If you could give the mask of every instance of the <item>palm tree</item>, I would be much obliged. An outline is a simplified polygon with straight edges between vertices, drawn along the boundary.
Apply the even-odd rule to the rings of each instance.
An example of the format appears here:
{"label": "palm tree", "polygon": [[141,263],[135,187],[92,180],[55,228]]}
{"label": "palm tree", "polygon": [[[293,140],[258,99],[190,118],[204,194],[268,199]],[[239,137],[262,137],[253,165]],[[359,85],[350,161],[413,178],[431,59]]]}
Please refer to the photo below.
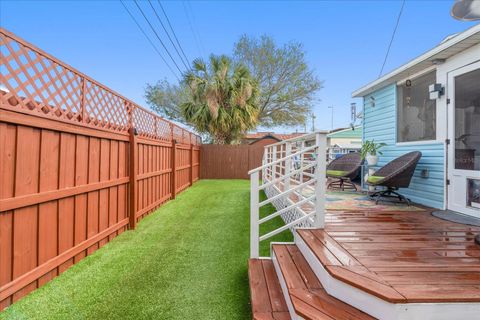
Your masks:
{"label": "palm tree", "polygon": [[238,141],[245,132],[256,127],[258,120],[259,109],[256,102],[257,98],[258,87],[247,68],[241,65],[233,65],[232,60],[224,55],[220,56],[210,55],[208,66],[202,59],[196,59],[193,63],[193,69],[185,74],[183,78],[184,83],[188,86],[191,92],[189,100],[181,105],[181,110],[186,120],[200,133],[208,133],[213,139],[214,143],[221,144],[230,144]]}

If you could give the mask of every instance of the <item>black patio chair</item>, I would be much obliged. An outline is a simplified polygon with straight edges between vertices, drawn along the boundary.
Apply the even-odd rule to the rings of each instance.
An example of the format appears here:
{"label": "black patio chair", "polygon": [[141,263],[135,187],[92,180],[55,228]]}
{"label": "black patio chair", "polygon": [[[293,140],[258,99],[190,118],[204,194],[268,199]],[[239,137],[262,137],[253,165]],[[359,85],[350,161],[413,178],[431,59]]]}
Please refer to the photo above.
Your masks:
{"label": "black patio chair", "polygon": [[381,191],[377,191],[369,196],[376,201],[376,205],[383,198],[397,198],[400,202],[405,201],[410,207],[410,200],[396,191],[400,188],[407,188],[409,185],[416,167],[422,155],[422,153],[418,151],[414,151],[403,155],[393,160],[378,170],[371,176],[367,179],[366,184],[373,186],[382,186],[387,188]]}
{"label": "black patio chair", "polygon": [[359,152],[345,154],[338,158],[333,160],[327,167],[326,173],[328,178],[332,180],[327,186],[327,188],[333,188],[342,190],[357,190],[355,184],[351,181],[356,178],[361,170],[361,166],[363,161]]}

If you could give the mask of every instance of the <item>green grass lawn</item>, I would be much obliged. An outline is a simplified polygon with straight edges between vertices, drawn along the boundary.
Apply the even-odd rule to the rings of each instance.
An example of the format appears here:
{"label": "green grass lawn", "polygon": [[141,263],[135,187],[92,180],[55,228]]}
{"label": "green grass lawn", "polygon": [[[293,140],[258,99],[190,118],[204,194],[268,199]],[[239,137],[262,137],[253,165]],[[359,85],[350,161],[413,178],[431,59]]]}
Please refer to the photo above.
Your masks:
{"label": "green grass lawn", "polygon": [[[136,230],[126,232],[52,281],[0,313],[0,319],[196,319],[251,319],[250,310],[247,265],[249,253],[249,182],[245,180],[202,180],[178,196],[176,200],[169,202],[140,222]],[[262,234],[282,224],[281,218],[275,218],[262,228]],[[270,241],[292,241],[292,235],[287,231],[274,237]],[[268,243],[261,243],[262,255],[268,255]],[[269,206],[262,209],[261,214],[263,216],[274,210]]]}

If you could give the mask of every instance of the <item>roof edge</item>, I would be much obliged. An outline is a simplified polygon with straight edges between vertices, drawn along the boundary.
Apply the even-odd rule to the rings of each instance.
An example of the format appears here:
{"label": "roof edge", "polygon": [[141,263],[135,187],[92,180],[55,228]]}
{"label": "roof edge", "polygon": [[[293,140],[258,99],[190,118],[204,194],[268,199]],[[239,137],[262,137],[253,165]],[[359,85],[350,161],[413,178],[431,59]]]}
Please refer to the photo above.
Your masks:
{"label": "roof edge", "polygon": [[385,83],[385,86],[391,84],[387,82],[396,75],[416,65],[449,48],[464,40],[477,33],[480,32],[480,24],[477,24],[462,32],[452,38],[442,42],[438,45],[423,54],[404,64],[383,76],[354,91],[351,96],[352,98],[356,98],[365,96],[372,87],[380,85],[381,83]]}

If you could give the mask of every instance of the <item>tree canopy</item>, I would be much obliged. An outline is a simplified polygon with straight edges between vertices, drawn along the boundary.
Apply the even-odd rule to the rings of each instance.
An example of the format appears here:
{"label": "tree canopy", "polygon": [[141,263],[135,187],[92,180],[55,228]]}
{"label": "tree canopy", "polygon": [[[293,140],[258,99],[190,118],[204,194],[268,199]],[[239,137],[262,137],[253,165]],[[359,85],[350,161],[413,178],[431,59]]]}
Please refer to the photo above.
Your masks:
{"label": "tree canopy", "polygon": [[259,86],[259,106],[260,110],[259,119],[259,124],[264,127],[283,126],[291,126],[305,123],[306,117],[310,114],[312,105],[316,92],[322,87],[322,83],[307,64],[305,57],[305,52],[301,43],[291,42],[279,47],[271,37],[264,35],[259,38],[243,35],[235,45],[234,52],[234,59],[243,63],[248,67]]}
{"label": "tree canopy", "polygon": [[194,61],[192,70],[184,75],[183,82],[189,93],[180,104],[180,110],[184,119],[200,133],[207,133],[212,137],[214,142],[220,144],[230,144],[240,139],[245,132],[256,127],[258,120],[258,107],[256,103],[258,88],[249,71],[244,65],[234,63],[231,59],[225,56],[217,56],[211,55],[208,66],[201,58]]}
{"label": "tree canopy", "polygon": [[[269,35],[256,38],[243,35],[235,45],[233,59],[226,56],[211,56],[208,65],[200,59],[194,60],[192,70],[183,75],[183,80],[177,85],[164,80],[154,85],[148,85],[146,89],[146,99],[153,109],[169,119],[194,126],[200,133],[209,134],[216,143],[232,143],[248,130],[254,129],[258,126],[268,127],[283,126],[292,126],[304,124],[310,112],[317,91],[323,86],[307,63],[303,47],[299,42],[291,42],[279,47]],[[246,94],[250,92],[251,87],[251,96],[246,99]],[[240,99],[235,103],[239,96],[246,101]]]}

